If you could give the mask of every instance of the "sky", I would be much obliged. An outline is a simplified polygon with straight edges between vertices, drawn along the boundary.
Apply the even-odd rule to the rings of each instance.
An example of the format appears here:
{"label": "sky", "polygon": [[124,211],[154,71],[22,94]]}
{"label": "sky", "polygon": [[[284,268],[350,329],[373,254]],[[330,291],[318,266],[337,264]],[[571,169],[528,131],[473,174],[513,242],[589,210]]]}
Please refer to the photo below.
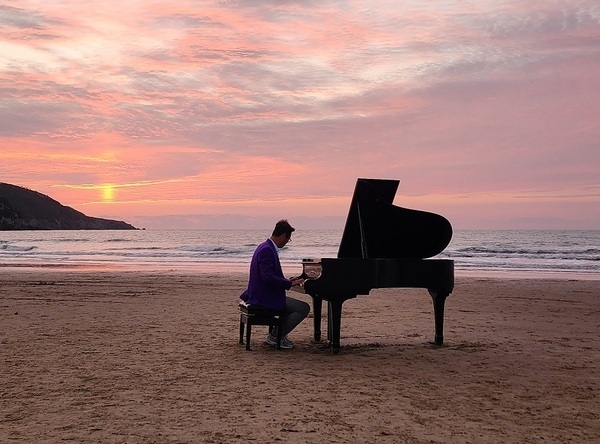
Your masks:
{"label": "sky", "polygon": [[170,1],[132,0],[78,1],[0,0],[0,180],[41,192],[88,215],[123,220],[146,229],[215,228],[271,228],[276,220],[287,217],[296,228],[343,228],[356,178],[399,179],[395,205],[433,212],[447,217],[455,229],[600,229],[600,4],[597,0],[281,1]]}

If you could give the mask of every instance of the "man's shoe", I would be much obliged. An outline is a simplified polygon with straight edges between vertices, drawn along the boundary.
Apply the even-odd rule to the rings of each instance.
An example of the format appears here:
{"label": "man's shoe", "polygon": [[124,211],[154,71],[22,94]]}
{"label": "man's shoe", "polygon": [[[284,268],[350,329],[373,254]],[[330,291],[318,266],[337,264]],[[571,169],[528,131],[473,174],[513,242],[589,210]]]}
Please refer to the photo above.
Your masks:
{"label": "man's shoe", "polygon": [[270,334],[268,334],[266,340],[266,344],[272,346],[276,346],[277,344],[277,338]]}
{"label": "man's shoe", "polygon": [[281,342],[281,348],[284,349],[293,349],[295,344],[290,340],[289,340],[287,336],[283,336]]}
{"label": "man's shoe", "polygon": [[[291,349],[294,347],[294,343],[287,338],[287,336],[283,337],[282,336],[280,347],[281,345],[281,349]],[[269,334],[266,339],[266,343],[271,346],[276,347],[277,345],[277,339],[274,335]]]}

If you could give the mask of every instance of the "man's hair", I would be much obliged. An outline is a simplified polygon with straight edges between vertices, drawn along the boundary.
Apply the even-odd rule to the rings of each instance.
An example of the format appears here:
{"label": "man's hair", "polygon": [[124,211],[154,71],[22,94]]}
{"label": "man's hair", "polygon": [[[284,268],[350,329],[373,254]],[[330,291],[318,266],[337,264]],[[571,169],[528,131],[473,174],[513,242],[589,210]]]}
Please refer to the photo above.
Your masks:
{"label": "man's hair", "polygon": [[296,230],[292,227],[286,219],[282,219],[276,223],[275,227],[272,234],[274,236],[280,236],[285,234],[289,236],[293,232]]}

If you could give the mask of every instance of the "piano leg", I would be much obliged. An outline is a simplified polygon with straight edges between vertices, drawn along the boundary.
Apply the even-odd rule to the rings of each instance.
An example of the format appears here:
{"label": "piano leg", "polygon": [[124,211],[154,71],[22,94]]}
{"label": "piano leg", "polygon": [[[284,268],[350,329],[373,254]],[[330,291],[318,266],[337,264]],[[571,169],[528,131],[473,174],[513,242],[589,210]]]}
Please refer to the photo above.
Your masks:
{"label": "piano leg", "polygon": [[322,305],[322,299],[313,295],[313,310],[314,332],[314,339],[316,343],[320,342],[321,338],[321,327]]}
{"label": "piano leg", "polygon": [[435,344],[439,346],[443,346],[443,329],[444,317],[445,299],[449,296],[450,292],[446,291],[439,291],[428,289],[429,292],[432,298],[433,302],[434,311],[435,327]]}
{"label": "piano leg", "polygon": [[327,343],[328,347],[331,347],[332,343],[332,324],[333,326],[332,317],[332,310],[330,301],[327,301],[327,308],[328,306],[327,315]]}
{"label": "piano leg", "polygon": [[333,302],[329,300],[328,309],[328,338],[334,354],[338,353],[340,349],[341,316],[342,312],[342,303],[338,301]]}

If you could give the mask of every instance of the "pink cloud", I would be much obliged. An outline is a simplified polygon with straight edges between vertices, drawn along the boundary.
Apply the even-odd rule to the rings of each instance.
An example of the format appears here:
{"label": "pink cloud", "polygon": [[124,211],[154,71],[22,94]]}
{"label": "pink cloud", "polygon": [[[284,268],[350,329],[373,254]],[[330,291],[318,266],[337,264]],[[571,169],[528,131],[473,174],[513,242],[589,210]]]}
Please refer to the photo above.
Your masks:
{"label": "pink cloud", "polygon": [[[534,211],[574,223],[586,224],[598,213],[598,149],[600,19],[593,1],[526,4],[515,2],[444,3],[344,5],[267,2],[263,3],[165,2],[141,6],[138,2],[105,2],[91,9],[85,2],[22,2],[16,7],[0,6],[0,174],[2,180],[35,188],[74,206],[83,205],[95,212],[107,207],[133,215],[245,211],[274,212],[279,208],[319,215],[318,211],[345,215],[345,205],[357,177],[401,178],[400,197],[417,206],[439,206],[465,223],[475,220],[486,227],[494,210],[516,220]],[[114,202],[102,202],[100,191],[107,183],[114,187]]]}

